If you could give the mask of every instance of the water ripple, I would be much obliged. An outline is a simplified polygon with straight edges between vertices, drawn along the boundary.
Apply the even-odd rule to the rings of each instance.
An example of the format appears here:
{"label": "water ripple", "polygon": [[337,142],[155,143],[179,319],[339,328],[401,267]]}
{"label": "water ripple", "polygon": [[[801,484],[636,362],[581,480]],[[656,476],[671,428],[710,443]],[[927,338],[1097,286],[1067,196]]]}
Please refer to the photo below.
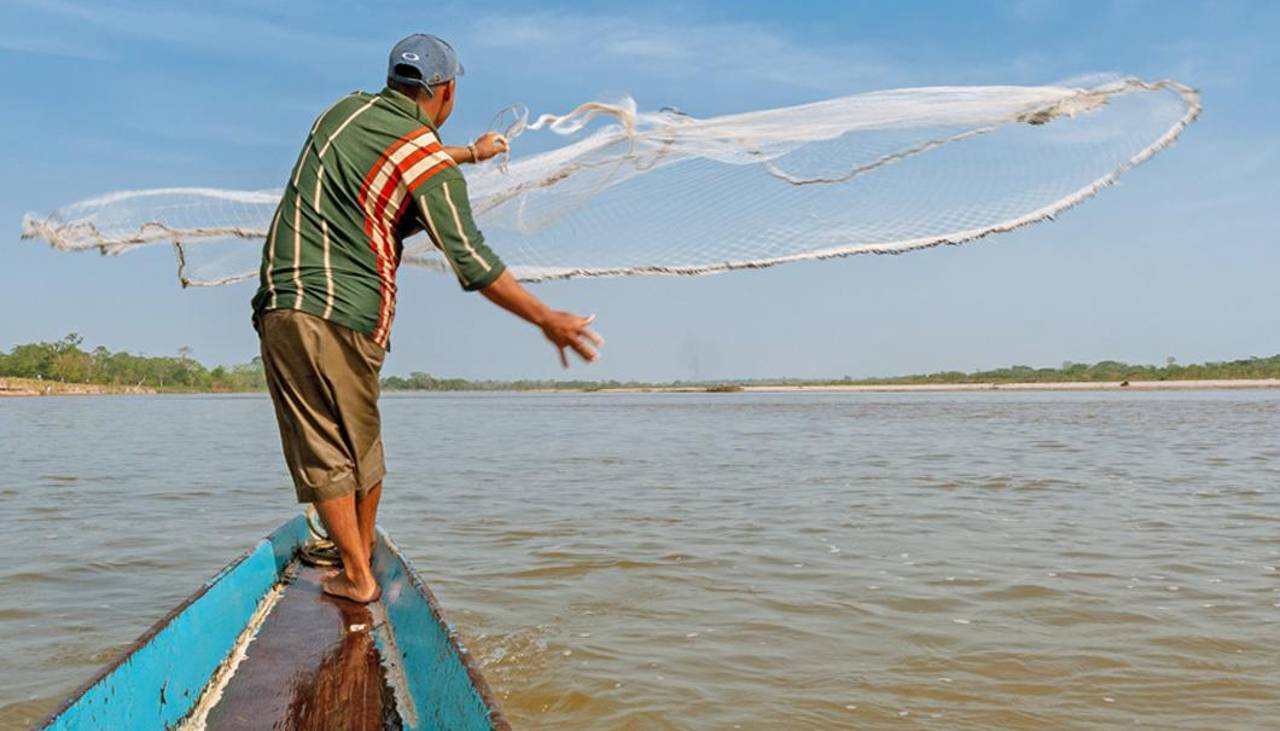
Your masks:
{"label": "water ripple", "polygon": [[[1108,729],[1137,725],[1165,729],[1262,729],[1280,717],[1280,655],[1275,642],[1280,621],[1280,393],[1015,393],[962,394],[392,395],[383,404],[389,469],[382,521],[426,577],[482,665],[514,725],[523,729]],[[14,559],[0,571],[0,730],[26,727],[213,573],[294,511],[268,401],[262,398],[133,397],[8,401],[0,412],[0,444],[14,445],[0,491],[0,550]],[[486,444],[484,456],[423,446],[421,434],[448,434],[453,444]]]}

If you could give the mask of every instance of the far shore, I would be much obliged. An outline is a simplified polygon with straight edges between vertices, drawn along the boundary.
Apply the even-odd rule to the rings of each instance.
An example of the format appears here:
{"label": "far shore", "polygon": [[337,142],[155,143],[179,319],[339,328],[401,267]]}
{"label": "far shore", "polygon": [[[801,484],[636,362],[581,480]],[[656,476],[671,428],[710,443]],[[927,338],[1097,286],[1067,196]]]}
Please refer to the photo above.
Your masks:
{"label": "far shore", "polygon": [[82,383],[68,383],[47,380],[9,377],[0,377],[0,397],[13,396],[94,395],[145,394],[156,394],[156,389],[150,387],[90,384]]}
{"label": "far shore", "polygon": [[1185,380],[1098,382],[1038,382],[1006,383],[994,382],[907,384],[823,384],[813,385],[791,384],[769,385],[748,385],[729,387],[668,387],[600,389],[612,393],[669,392],[681,392],[694,393],[711,391],[768,393],[773,392],[954,392],[981,391],[1161,391],[1255,389],[1280,388],[1280,379],[1222,379],[1218,380]]}
{"label": "far shore", "polygon": [[[1168,391],[1270,389],[1280,388],[1280,378],[1260,379],[1225,379],[1098,382],[1016,382],[832,384],[673,385],[515,389],[505,391],[516,393],[737,393],[854,392],[877,393],[912,392],[1043,391]],[[30,379],[0,377],[0,397],[76,395],[141,395],[163,393],[266,393],[257,391],[207,391],[180,389],[170,390],[139,386],[121,386],[68,383]],[[386,389],[383,393],[430,393],[503,392],[503,389],[472,389],[419,391]]]}

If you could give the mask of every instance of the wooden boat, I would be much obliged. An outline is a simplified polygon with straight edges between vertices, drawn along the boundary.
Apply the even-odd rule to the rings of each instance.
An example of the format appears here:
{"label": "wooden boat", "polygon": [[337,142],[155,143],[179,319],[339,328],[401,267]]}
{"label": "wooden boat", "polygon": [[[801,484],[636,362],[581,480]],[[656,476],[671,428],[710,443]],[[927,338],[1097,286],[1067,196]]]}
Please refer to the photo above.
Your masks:
{"label": "wooden boat", "polygon": [[286,729],[331,731],[389,729],[444,731],[506,731],[510,729],[470,654],[441,615],[438,601],[385,533],[379,530],[373,563],[383,599],[366,606],[322,594],[318,583],[326,570],[299,560],[314,530],[302,514],[284,524],[227,567],[145,633],[122,656],[74,694],[38,729],[172,730]]}

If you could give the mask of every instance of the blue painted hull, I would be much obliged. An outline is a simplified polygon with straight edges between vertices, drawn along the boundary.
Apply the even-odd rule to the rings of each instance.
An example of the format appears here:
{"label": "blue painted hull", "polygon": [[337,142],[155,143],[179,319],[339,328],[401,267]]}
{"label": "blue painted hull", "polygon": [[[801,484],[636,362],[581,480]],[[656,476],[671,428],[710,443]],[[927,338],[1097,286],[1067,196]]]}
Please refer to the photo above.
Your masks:
{"label": "blue painted hull", "polygon": [[[250,663],[270,663],[272,642],[288,630],[293,615],[285,607],[299,607],[300,616],[324,609],[318,590],[307,594],[298,577],[297,552],[310,535],[303,515],[287,522],[222,571],[138,639],[125,655],[76,692],[39,728],[65,730],[77,729],[166,730],[192,725],[202,728],[236,727],[218,720],[236,717],[235,709],[217,708],[217,703],[233,704],[239,696],[262,697],[262,692],[234,693],[238,664],[248,656]],[[374,684],[386,682],[390,727],[419,731],[482,731],[510,729],[468,652],[444,620],[435,597],[386,535],[380,532],[374,556],[374,570],[383,591],[382,601],[370,608],[345,607],[343,617],[356,610],[374,618],[351,628],[376,627],[371,639],[382,659]],[[314,709],[325,702],[312,687],[279,689],[281,698],[308,693],[288,706]],[[335,660],[331,653],[316,661],[338,666],[316,671],[318,676],[349,673],[349,659]],[[255,675],[268,678],[298,674],[259,669]],[[255,638],[264,626],[272,637]],[[334,715],[320,725],[332,727]],[[321,619],[325,627],[335,624],[331,619]],[[221,698],[228,683],[232,692]],[[329,606],[339,601],[324,597]]]}

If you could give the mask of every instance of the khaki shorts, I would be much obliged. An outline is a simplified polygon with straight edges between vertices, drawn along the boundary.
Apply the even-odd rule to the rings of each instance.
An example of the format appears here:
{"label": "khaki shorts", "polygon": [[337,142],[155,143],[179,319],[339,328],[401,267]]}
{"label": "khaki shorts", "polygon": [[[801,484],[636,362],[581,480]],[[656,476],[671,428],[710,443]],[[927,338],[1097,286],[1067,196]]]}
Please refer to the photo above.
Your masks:
{"label": "khaki shorts", "polygon": [[304,312],[292,310],[271,310],[258,317],[262,357],[268,388],[275,407],[285,459],[294,482],[298,502],[311,503],[366,492],[386,475],[378,406],[380,389],[379,374],[386,352],[369,336]]}

